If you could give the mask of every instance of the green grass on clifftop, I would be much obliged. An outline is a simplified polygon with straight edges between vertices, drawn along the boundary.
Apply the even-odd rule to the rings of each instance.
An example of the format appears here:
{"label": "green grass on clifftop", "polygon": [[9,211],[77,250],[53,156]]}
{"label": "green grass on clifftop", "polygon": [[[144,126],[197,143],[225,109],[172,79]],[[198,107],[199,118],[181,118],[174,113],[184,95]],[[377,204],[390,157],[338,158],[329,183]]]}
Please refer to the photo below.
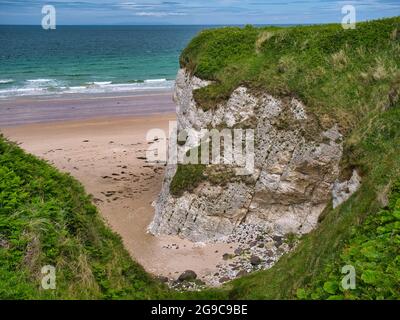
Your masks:
{"label": "green grass on clifftop", "polygon": [[215,109],[219,103],[229,98],[231,92],[240,85],[245,85],[254,90],[264,91],[278,97],[295,96],[301,99],[306,105],[309,113],[314,113],[319,116],[322,124],[328,126],[334,121],[340,124],[343,129],[349,129],[363,117],[396,103],[399,99],[400,71],[400,17],[360,23],[355,30],[345,30],[339,25],[329,25],[283,28],[270,27],[262,28],[254,28],[250,26],[243,28],[233,27],[203,31],[188,46],[183,52],[180,59],[181,66],[200,78],[215,81],[212,85],[196,90],[194,94],[196,100],[203,109]]}

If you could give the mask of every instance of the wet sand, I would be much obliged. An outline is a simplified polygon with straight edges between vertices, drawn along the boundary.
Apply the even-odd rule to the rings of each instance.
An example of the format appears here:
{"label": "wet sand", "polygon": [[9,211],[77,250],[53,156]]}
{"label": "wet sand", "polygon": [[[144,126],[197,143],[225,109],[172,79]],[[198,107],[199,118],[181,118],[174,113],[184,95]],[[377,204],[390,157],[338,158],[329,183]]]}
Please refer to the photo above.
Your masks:
{"label": "wet sand", "polygon": [[127,93],[119,93],[118,95],[102,94],[97,94],[83,95],[71,94],[60,96],[53,96],[21,97],[11,100],[6,100],[0,99],[0,128],[10,126],[26,124],[88,119],[103,117],[139,116],[164,113],[171,113],[175,111],[175,105],[172,100],[172,92],[170,88],[169,90],[147,91],[139,91]]}
{"label": "wet sand", "polygon": [[[125,246],[133,258],[141,264],[151,273],[176,279],[182,272],[188,269],[195,271],[201,278],[216,271],[224,253],[232,253],[235,248],[225,243],[204,246],[172,236],[155,237],[146,232],[154,214],[152,203],[160,192],[165,166],[146,163],[145,156],[146,151],[153,144],[145,140],[147,131],[157,127],[168,133],[168,122],[175,119],[175,114],[165,109],[162,113],[143,116],[124,116],[114,111],[113,116],[105,118],[103,113],[99,118],[96,113],[92,113],[93,119],[83,120],[64,121],[29,124],[27,118],[15,119],[24,125],[0,125],[0,129],[10,140],[18,142],[20,146],[29,152],[49,161],[62,171],[69,173],[78,179],[85,187],[87,192],[93,195],[94,202],[108,225],[122,237]],[[39,115],[33,115],[32,119],[46,119]],[[2,107],[0,103],[0,117],[3,121]],[[109,108],[105,106],[102,111],[111,112]],[[148,104],[155,97],[148,97]],[[170,99],[169,95],[158,99]],[[81,105],[77,103],[75,107],[79,110]],[[164,106],[170,102],[164,101]]]}

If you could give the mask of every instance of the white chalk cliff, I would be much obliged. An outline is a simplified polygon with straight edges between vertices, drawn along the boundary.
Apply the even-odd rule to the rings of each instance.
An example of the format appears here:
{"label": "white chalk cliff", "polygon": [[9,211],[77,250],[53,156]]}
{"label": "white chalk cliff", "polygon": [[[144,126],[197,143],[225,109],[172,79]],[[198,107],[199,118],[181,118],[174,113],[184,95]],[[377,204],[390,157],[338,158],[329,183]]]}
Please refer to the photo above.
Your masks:
{"label": "white chalk cliff", "polygon": [[[199,134],[202,128],[225,128],[250,127],[255,130],[255,172],[251,176],[240,178],[236,177],[222,185],[214,184],[206,179],[191,192],[186,191],[180,196],[175,196],[170,193],[170,184],[178,166],[172,164],[168,165],[161,193],[155,205],[155,217],[148,230],[155,235],[166,234],[177,235],[195,241],[206,241],[228,236],[241,224],[249,224],[261,226],[271,235],[284,235],[289,233],[302,234],[310,232],[317,224],[319,215],[332,199],[335,206],[346,200],[359,187],[359,176],[354,172],[351,182],[338,182],[339,165],[342,155],[342,136],[336,126],[324,131],[320,130],[314,118],[307,113],[307,107],[296,98],[278,99],[266,93],[255,93],[243,86],[236,88],[228,101],[217,106],[211,110],[205,111],[198,107],[193,97],[193,90],[209,85],[209,82],[201,80],[181,69],[177,77],[174,97],[177,104],[178,129]],[[189,135],[186,145],[178,147],[186,150],[193,146]]]}

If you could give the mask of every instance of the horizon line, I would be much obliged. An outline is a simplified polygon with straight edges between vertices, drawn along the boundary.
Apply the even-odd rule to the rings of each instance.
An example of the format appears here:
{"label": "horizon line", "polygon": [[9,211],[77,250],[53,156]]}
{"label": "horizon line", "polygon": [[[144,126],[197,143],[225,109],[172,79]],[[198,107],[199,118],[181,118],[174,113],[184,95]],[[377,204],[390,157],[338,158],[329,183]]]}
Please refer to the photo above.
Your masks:
{"label": "horizon line", "polygon": [[[149,23],[127,24],[57,24],[56,27],[69,27],[78,26],[82,27],[87,26],[113,26],[117,27],[136,26],[244,26],[248,25],[257,26],[287,26],[310,25],[308,26],[315,25],[340,24],[340,22],[334,21],[328,21],[324,22],[314,22],[292,23],[266,23],[262,24],[258,23],[243,23],[239,24],[231,23],[221,23],[209,24],[211,23],[203,24],[183,24],[161,23]],[[0,22],[0,26],[36,26],[41,27],[41,24],[1,24]],[[375,19],[365,19],[357,21],[357,23],[367,22],[370,21],[388,19],[398,17],[394,16],[392,17],[387,17]]]}
{"label": "horizon line", "polygon": [[[268,25],[274,26],[272,25],[289,25],[310,24],[321,24],[319,23],[303,23],[281,24],[274,23],[258,24],[260,23],[254,24],[249,23],[237,24],[228,24],[230,23],[224,24],[170,24],[154,24],[148,23],[150,24],[58,24],[55,26],[221,26],[228,25],[232,26],[236,25],[238,26],[255,25],[259,25],[263,26]],[[0,26],[37,26],[41,27],[41,24],[1,24],[0,22]],[[334,22],[327,22],[328,24]]]}

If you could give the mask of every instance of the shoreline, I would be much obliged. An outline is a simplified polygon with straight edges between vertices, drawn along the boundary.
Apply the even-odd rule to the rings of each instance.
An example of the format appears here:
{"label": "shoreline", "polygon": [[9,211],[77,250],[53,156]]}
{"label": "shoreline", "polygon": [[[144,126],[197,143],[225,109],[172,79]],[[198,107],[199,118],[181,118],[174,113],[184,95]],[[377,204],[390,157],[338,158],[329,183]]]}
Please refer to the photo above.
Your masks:
{"label": "shoreline", "polygon": [[66,94],[58,96],[41,96],[19,97],[11,99],[0,99],[0,128],[9,127],[39,123],[50,123],[66,121],[75,121],[109,117],[113,118],[133,116],[143,116],[155,114],[165,114],[175,112],[176,108],[172,99],[173,93],[172,89],[165,90],[140,90],[133,92],[118,93],[118,95],[109,93],[95,94]]}

